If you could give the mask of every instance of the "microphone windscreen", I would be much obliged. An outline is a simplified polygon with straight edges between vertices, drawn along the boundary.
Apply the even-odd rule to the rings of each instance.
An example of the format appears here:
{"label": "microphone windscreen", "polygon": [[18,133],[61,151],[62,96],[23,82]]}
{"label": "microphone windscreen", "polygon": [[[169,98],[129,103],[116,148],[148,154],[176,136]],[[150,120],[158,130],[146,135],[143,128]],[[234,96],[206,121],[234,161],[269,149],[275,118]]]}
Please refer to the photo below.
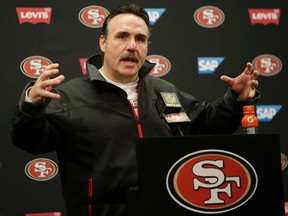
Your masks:
{"label": "microphone windscreen", "polygon": [[179,113],[181,109],[182,106],[181,105],[177,95],[175,92],[161,92],[157,86],[154,90],[155,92],[155,93],[158,97],[155,103],[156,108],[161,118],[165,115],[172,113]]}

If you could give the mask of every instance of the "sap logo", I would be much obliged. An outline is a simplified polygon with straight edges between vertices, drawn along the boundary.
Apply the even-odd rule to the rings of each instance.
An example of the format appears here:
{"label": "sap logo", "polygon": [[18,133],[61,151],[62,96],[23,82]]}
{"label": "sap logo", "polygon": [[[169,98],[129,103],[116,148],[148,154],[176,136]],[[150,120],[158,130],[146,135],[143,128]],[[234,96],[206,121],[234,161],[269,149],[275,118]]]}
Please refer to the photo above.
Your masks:
{"label": "sap logo", "polygon": [[271,122],[271,121],[279,111],[282,107],[282,105],[259,105],[257,106],[256,107],[256,111],[259,122]]}
{"label": "sap logo", "polygon": [[224,59],[224,57],[199,57],[198,60],[198,73],[201,74],[213,74],[215,71],[217,69]]}
{"label": "sap logo", "polygon": [[145,9],[149,16],[149,20],[151,25],[154,25],[156,22],[162,15],[165,11],[167,9],[163,8],[145,8]]}

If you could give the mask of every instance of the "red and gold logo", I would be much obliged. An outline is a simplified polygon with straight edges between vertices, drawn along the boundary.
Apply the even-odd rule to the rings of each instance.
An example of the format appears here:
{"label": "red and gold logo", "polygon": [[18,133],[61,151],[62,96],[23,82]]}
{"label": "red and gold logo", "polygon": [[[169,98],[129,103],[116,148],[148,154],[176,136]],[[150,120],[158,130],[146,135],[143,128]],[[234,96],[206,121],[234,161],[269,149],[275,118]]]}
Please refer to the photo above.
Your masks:
{"label": "red and gold logo", "polygon": [[43,158],[39,158],[31,161],[25,166],[25,172],[28,177],[34,180],[39,181],[45,181],[49,180],[53,178],[57,175],[58,171],[58,168],[57,164],[53,161],[49,159]]}
{"label": "red and gold logo", "polygon": [[20,65],[20,69],[24,75],[25,75],[31,78],[38,78],[44,70],[45,66],[52,64],[52,61],[45,57],[41,56],[32,56],[23,60]]}
{"label": "red and gold logo", "polygon": [[196,10],[194,14],[194,19],[198,25],[199,25],[206,28],[214,28],[219,26],[224,22],[225,18],[223,11],[216,7],[212,6],[205,6]]}
{"label": "red and gold logo", "polygon": [[287,158],[285,154],[283,153],[281,153],[281,166],[283,171],[287,166]]}
{"label": "red and gold logo", "polygon": [[84,8],[80,11],[78,16],[81,23],[86,26],[92,28],[101,28],[106,18],[109,14],[109,11],[103,7],[94,5],[90,6],[88,6]]}
{"label": "red and gold logo", "polygon": [[255,170],[249,162],[240,156],[228,151],[209,149],[195,152],[185,156],[178,160],[171,168],[168,173],[166,183],[169,194],[176,203],[185,208],[192,211],[205,214],[215,214],[227,212],[237,208],[247,202],[253,195],[256,190],[258,182],[258,178]]}
{"label": "red and gold logo", "polygon": [[273,55],[269,54],[264,54],[256,57],[252,62],[253,65],[256,70],[258,70],[260,75],[265,76],[273,76],[277,74],[281,71],[282,67],[282,63],[280,59],[277,57]]}
{"label": "red and gold logo", "polygon": [[155,77],[160,77],[165,75],[170,72],[171,68],[171,64],[169,60],[163,56],[159,55],[150,55],[149,57],[148,55],[146,59],[152,63],[155,63],[155,65],[153,69],[151,70],[150,75],[157,76]]}

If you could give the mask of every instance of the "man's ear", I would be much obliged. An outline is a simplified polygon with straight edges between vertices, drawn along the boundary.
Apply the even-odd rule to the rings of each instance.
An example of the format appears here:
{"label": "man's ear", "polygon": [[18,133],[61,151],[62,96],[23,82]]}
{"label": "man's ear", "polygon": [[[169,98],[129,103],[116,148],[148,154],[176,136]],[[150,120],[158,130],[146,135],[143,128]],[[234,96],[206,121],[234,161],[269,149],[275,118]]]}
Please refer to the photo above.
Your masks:
{"label": "man's ear", "polygon": [[101,35],[99,39],[99,46],[102,52],[105,52],[105,45],[106,39],[104,35]]}

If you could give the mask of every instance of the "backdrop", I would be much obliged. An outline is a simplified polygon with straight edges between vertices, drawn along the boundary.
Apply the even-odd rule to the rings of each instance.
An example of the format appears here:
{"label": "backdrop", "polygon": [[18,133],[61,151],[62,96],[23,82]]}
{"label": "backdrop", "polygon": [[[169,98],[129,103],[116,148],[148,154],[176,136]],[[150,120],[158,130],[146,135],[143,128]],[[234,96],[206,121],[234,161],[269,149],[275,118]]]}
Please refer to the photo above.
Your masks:
{"label": "backdrop", "polygon": [[[287,166],[288,142],[288,135],[286,125],[287,117],[287,94],[288,90],[287,79],[287,50],[288,4],[287,0],[264,0],[242,1],[221,0],[217,1],[207,0],[196,1],[186,0],[179,1],[173,0],[137,0],[133,2],[142,4],[149,14],[150,21],[153,26],[152,38],[147,59],[156,63],[156,68],[150,73],[172,82],[182,90],[190,93],[201,100],[211,101],[223,95],[228,87],[218,79],[223,74],[233,77],[242,72],[249,60],[254,66],[260,72],[259,89],[263,95],[257,107],[257,113],[260,123],[259,129],[260,133],[280,133],[281,147],[281,156],[285,201],[288,202],[288,172]],[[10,137],[11,118],[14,109],[24,85],[29,81],[37,78],[42,71],[42,67],[53,62],[59,62],[61,73],[65,75],[67,80],[76,77],[83,76],[86,72],[84,61],[90,56],[99,52],[98,43],[100,28],[109,11],[125,1],[93,0],[76,1],[68,0],[45,0],[41,1],[33,0],[10,0],[1,3],[0,15],[1,29],[0,51],[1,55],[1,84],[0,88],[1,100],[0,186],[0,216],[20,216],[28,213],[55,212],[64,212],[56,155],[54,153],[39,155],[33,155],[18,149],[11,144]],[[263,158],[263,165],[269,163],[269,158]],[[259,154],[254,157],[261,157],[261,148]]]}

